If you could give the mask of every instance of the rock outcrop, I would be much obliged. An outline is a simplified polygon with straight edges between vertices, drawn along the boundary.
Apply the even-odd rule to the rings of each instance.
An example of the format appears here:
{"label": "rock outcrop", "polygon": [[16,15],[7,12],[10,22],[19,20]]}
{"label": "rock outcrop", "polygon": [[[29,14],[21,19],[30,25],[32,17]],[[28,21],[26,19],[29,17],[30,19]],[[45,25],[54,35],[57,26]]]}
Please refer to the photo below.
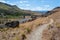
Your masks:
{"label": "rock outcrop", "polygon": [[8,22],[5,24],[6,26],[14,28],[15,27],[19,27],[19,21],[11,21],[13,22]]}

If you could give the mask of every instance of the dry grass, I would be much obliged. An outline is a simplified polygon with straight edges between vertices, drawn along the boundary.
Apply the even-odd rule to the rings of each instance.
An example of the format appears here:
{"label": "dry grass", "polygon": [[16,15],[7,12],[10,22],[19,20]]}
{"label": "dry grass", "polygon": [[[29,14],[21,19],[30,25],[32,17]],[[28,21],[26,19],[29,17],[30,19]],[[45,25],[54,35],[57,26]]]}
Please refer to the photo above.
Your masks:
{"label": "dry grass", "polygon": [[49,27],[43,31],[42,36],[42,40],[60,40],[60,28],[53,26],[51,26]]}
{"label": "dry grass", "polygon": [[56,23],[56,27],[60,28],[60,23]]}
{"label": "dry grass", "polygon": [[48,16],[48,17],[53,19],[53,21],[54,19],[56,23],[60,23],[60,9],[59,11],[55,10],[58,11],[54,13]]}
{"label": "dry grass", "polygon": [[31,22],[23,23],[25,24],[20,24],[21,27],[26,28],[28,27],[29,28],[33,29],[41,25],[49,22],[49,19],[44,17],[45,18],[40,18],[35,20]]}
{"label": "dry grass", "polygon": [[23,24],[20,24],[20,27],[14,28],[8,28],[0,29],[0,40],[22,40],[24,38],[25,39],[27,35],[28,34],[34,29],[43,24],[47,23],[48,22],[48,18],[44,18],[46,17],[43,18],[39,18],[31,22],[27,22]]}
{"label": "dry grass", "polygon": [[54,20],[54,24],[53,25],[49,25],[48,28],[45,29],[42,34],[42,40],[60,40],[60,9],[54,10],[57,11],[47,17],[54,19],[52,20]]}

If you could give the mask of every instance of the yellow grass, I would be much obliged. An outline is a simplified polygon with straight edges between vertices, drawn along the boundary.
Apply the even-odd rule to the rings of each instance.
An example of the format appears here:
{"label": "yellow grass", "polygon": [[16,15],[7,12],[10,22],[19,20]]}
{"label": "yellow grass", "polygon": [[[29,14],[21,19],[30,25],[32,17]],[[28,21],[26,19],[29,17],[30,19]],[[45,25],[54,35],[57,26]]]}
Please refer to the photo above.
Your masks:
{"label": "yellow grass", "polygon": [[20,27],[27,28],[27,27],[33,29],[41,25],[49,22],[49,19],[45,17],[41,18],[39,18],[31,22],[27,22],[23,24],[20,24]]}
{"label": "yellow grass", "polygon": [[[44,17],[43,18],[39,18],[33,21],[24,23],[19,25],[21,26],[20,27],[12,28],[7,28],[6,30],[6,28],[2,30],[1,28],[0,30],[0,34],[4,36],[2,37],[7,37],[4,39],[8,39],[7,36],[8,38],[10,34],[11,36],[11,40],[21,40],[22,39],[22,35],[23,33],[26,37],[27,35],[28,34],[34,29],[41,25],[46,23],[50,21],[48,21],[49,19]],[[12,36],[13,36],[13,37],[12,38]]]}

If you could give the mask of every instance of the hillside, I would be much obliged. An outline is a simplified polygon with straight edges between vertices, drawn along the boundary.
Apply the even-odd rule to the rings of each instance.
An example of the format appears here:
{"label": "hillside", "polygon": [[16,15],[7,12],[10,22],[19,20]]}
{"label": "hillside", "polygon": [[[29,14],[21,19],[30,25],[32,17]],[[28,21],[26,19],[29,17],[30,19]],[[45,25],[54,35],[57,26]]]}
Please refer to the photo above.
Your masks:
{"label": "hillside", "polygon": [[[28,36],[27,38],[30,37],[31,38],[31,40],[33,40],[33,37],[35,40],[38,40],[34,38],[39,38],[39,32],[41,29],[37,28],[38,26],[41,25],[41,22],[43,24],[46,23],[47,20],[52,19],[53,20],[53,23],[47,26],[46,29],[43,30],[42,34],[40,36],[42,35],[42,37],[41,38],[42,40],[60,40],[60,31],[59,30],[60,30],[60,14],[59,14],[60,13],[60,7],[56,7],[56,8],[54,8],[53,10],[47,12],[47,17],[44,18],[42,17],[42,19],[39,19],[34,22],[31,23],[22,24],[22,26],[26,26],[26,27],[29,27],[30,26],[31,27],[32,24],[33,24],[33,26],[32,29],[36,28],[36,29],[39,29],[39,31],[36,30],[34,30],[34,33],[32,32],[33,34],[32,34],[33,36],[31,36],[32,37]],[[46,24],[43,27],[44,28]],[[45,20],[47,18],[47,20]],[[49,21],[47,23],[49,23]],[[34,26],[34,24],[36,25]],[[37,37],[35,37],[36,35]],[[36,24],[35,24],[36,21]],[[40,24],[38,25],[38,24]],[[35,34],[37,34],[35,35]],[[34,34],[34,35],[33,35]],[[30,39],[29,40],[30,40]]]}
{"label": "hillside", "polygon": [[60,23],[59,19],[60,21],[60,7],[58,7],[54,8],[53,10],[50,11],[52,12],[48,12],[52,14],[47,17],[52,18],[56,21],[54,22],[56,22]]}
{"label": "hillside", "polygon": [[22,16],[26,15],[30,16],[36,14],[42,15],[39,13],[28,10],[23,10],[19,8],[15,5],[12,5],[5,3],[0,2],[0,15],[7,16]]}
{"label": "hillside", "polygon": [[20,9],[16,6],[14,4],[13,6],[5,3],[1,3],[0,1],[0,14],[4,13],[2,14],[7,15],[16,15],[14,14],[18,15],[16,14],[21,14],[21,11],[19,12]]}
{"label": "hillside", "polygon": [[15,28],[0,28],[0,32],[1,36],[0,34],[0,40],[23,40],[27,38],[30,33],[31,32],[39,26],[43,24],[45,24],[49,22],[49,19],[45,17],[41,18],[39,18],[33,21],[24,23],[19,25],[19,28],[18,26]]}
{"label": "hillside", "polygon": [[43,31],[42,36],[42,40],[60,40],[60,7],[57,7],[52,10],[47,13],[51,15],[48,16],[48,18],[52,18],[54,21],[55,22],[51,25],[50,25]]}

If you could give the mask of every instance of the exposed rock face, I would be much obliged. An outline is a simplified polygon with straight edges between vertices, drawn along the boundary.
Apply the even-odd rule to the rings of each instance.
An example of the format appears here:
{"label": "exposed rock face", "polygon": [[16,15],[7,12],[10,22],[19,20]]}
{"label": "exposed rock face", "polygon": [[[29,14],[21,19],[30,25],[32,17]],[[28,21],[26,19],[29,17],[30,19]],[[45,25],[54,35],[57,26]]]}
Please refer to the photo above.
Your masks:
{"label": "exposed rock face", "polygon": [[45,30],[44,29],[42,36],[43,34],[42,39],[43,40],[60,40],[60,28],[55,27],[51,26],[53,27],[50,27]]}
{"label": "exposed rock face", "polygon": [[14,28],[15,27],[19,27],[19,21],[11,21],[13,22],[9,22],[5,24],[6,26]]}

